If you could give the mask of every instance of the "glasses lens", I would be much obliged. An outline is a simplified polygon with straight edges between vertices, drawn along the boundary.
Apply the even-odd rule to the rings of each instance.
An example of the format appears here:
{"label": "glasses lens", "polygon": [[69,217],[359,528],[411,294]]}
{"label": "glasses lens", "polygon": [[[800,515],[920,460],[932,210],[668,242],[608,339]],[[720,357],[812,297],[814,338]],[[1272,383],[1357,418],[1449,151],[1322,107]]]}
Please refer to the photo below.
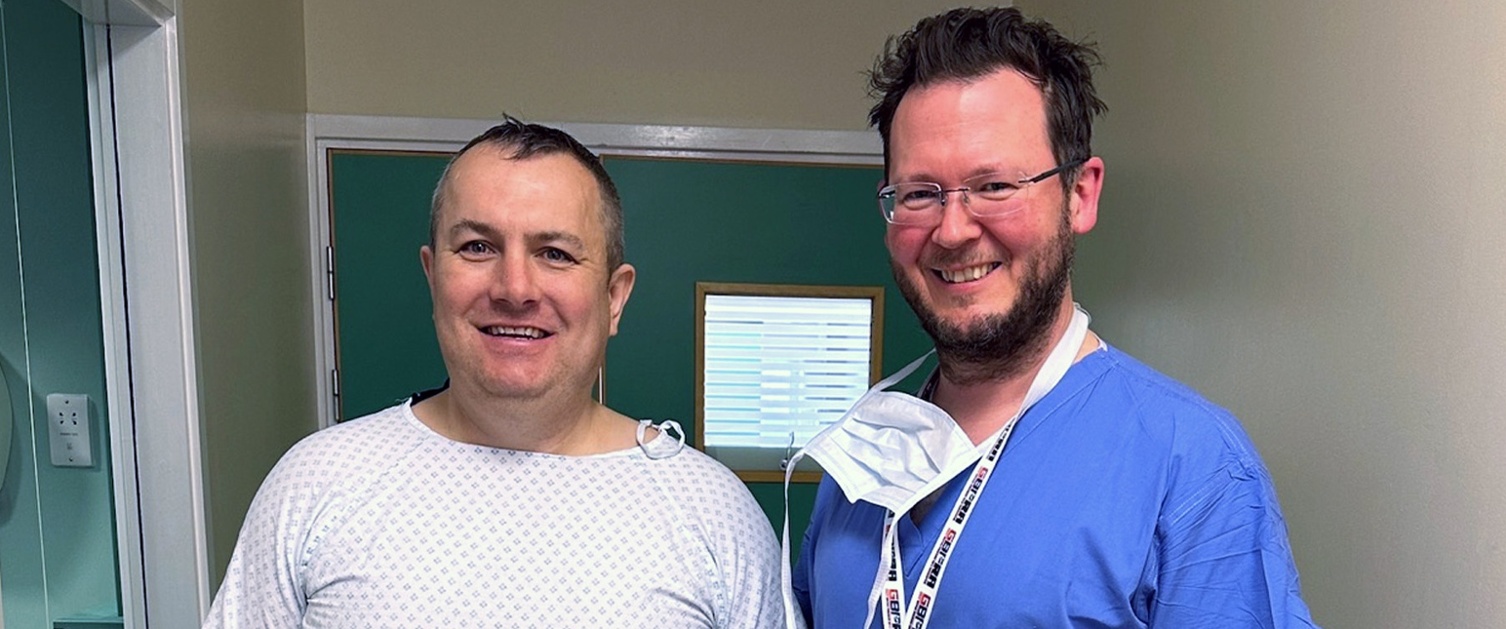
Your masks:
{"label": "glasses lens", "polygon": [[965,180],[964,184],[969,190],[970,199],[969,208],[975,216],[996,216],[1013,213],[1019,209],[1021,201],[1015,197],[1025,185],[1020,177],[997,173],[989,173]]}
{"label": "glasses lens", "polygon": [[908,224],[929,222],[943,204],[943,194],[939,185],[928,183],[906,183],[889,186],[880,191],[879,200],[885,216],[890,222]]}
{"label": "glasses lens", "polygon": [[1017,178],[1013,178],[1000,174],[990,174],[969,180],[965,183],[973,196],[989,201],[1002,201],[1008,199],[1020,190],[1020,185]]}

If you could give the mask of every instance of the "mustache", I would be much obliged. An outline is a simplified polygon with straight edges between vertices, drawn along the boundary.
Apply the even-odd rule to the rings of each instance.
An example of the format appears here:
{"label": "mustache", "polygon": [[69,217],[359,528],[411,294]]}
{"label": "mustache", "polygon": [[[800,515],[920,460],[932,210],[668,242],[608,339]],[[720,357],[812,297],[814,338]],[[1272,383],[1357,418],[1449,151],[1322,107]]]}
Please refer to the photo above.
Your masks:
{"label": "mustache", "polygon": [[1001,259],[982,256],[973,251],[959,250],[943,250],[926,254],[920,261],[923,266],[934,268],[971,266],[999,261],[1007,265],[1009,261],[1008,255]]}

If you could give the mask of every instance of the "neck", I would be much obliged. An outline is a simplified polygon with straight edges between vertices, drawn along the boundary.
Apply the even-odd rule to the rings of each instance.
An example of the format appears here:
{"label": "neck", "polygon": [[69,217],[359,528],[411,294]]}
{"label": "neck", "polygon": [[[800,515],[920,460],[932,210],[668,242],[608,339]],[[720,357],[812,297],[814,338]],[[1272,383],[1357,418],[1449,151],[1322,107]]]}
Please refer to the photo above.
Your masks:
{"label": "neck", "polygon": [[[979,444],[1002,428],[1019,410],[1036,376],[1052,351],[1065,335],[1074,311],[1070,298],[1063,301],[1063,306],[1048,330],[1046,339],[1020,360],[1021,368],[994,378],[980,381],[965,380],[959,383],[948,377],[947,358],[943,355],[939,378],[931,401],[952,416],[974,444]],[[1081,346],[1076,349],[1075,363],[1099,345],[1098,337],[1089,331]]]}
{"label": "neck", "polygon": [[413,410],[418,419],[442,436],[458,442],[512,450],[576,456],[596,454],[622,449],[636,444],[636,424],[596,402],[586,393],[566,399],[502,399],[470,391],[453,383],[451,388],[415,406]]}

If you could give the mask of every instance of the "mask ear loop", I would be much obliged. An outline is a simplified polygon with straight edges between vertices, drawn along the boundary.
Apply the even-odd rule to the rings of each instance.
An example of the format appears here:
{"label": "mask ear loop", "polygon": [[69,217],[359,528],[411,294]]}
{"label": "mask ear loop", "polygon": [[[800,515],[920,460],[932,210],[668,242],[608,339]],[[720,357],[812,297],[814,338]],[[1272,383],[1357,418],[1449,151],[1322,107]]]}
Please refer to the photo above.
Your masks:
{"label": "mask ear loop", "polygon": [[678,443],[673,450],[656,455],[645,441],[646,429],[653,424],[650,419],[641,419],[638,424],[636,431],[636,442],[640,448],[649,459],[655,460],[668,458],[676,455],[684,448],[686,436],[680,425],[675,420],[665,420],[655,427],[662,433],[671,428],[678,437]]}
{"label": "mask ear loop", "polygon": [[[898,563],[899,559],[891,555],[897,533],[897,518],[903,516],[896,516],[889,512],[889,521],[881,538],[881,547],[879,568],[875,574],[868,599],[868,610],[862,627],[870,627],[873,621],[883,587],[883,582],[891,563]],[[902,573],[899,578],[903,579]],[[901,601],[902,606],[905,601]]]}
{"label": "mask ear loop", "polygon": [[804,447],[789,458],[784,471],[783,494],[784,509],[781,542],[781,580],[786,622],[785,626],[791,628],[798,627],[793,590],[789,522],[789,503],[788,492],[793,474],[799,461],[805,456]]}

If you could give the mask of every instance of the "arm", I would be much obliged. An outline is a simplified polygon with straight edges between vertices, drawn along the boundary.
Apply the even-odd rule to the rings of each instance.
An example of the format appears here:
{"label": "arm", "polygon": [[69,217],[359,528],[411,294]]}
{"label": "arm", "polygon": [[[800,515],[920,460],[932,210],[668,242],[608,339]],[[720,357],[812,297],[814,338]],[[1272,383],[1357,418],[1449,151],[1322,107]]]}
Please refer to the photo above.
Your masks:
{"label": "arm", "polygon": [[203,626],[212,629],[257,628],[291,628],[300,626],[307,601],[300,568],[306,534],[302,529],[308,520],[310,500],[299,495],[299,487],[289,469],[296,466],[288,461],[296,456],[296,450],[283,458],[263,482],[245,518],[227,572]]}
{"label": "arm", "polygon": [[780,547],[767,517],[747,489],[739,482],[736,513],[743,526],[737,527],[739,540],[733,540],[732,562],[719,561],[723,568],[729,595],[729,618],[725,626],[731,628],[764,629],[785,626],[784,604],[785,594],[782,581]]}
{"label": "arm", "polygon": [[814,626],[811,590],[811,581],[816,541],[819,536],[824,514],[835,490],[835,482],[827,477],[822,479],[813,505],[811,518],[804,533],[798,560],[795,564],[792,576],[792,593],[797,607],[796,611],[807,626]]}
{"label": "arm", "polygon": [[1189,627],[1269,628],[1276,629],[1316,627],[1303,600],[1283,518],[1267,471],[1257,462],[1232,461],[1186,495],[1188,499],[1171,502],[1158,523],[1157,586],[1149,626],[1158,629]]}

